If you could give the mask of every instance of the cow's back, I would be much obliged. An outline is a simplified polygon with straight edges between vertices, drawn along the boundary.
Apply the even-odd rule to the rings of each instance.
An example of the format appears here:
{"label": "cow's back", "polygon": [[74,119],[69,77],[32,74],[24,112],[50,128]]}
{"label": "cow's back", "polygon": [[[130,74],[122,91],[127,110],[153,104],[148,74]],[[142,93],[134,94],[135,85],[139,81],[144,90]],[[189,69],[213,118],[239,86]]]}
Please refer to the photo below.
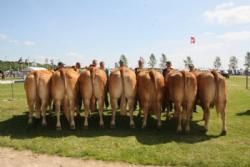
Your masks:
{"label": "cow's back", "polygon": [[37,87],[37,91],[39,98],[45,101],[48,101],[50,97],[51,92],[50,91],[51,80],[53,73],[51,71],[45,70],[40,70],[42,71],[37,71],[34,73],[36,76]]}
{"label": "cow's back", "polygon": [[[158,72],[156,71],[141,71],[137,76],[137,85],[138,93],[140,100],[142,103],[146,101],[149,102],[155,102],[155,100],[159,101],[159,100],[161,101],[163,96],[164,80],[163,76]],[[154,97],[157,99],[153,100],[152,101],[152,97]],[[149,73],[151,72],[152,74]],[[152,76],[153,75],[155,76]]]}
{"label": "cow's back", "polygon": [[[91,98],[93,94],[95,97],[99,97],[103,96],[104,91],[106,83],[107,83],[107,78],[106,74],[103,70],[99,69],[94,69],[93,74],[95,76],[92,76],[91,75],[91,71],[90,70],[86,70],[82,72],[79,78],[79,82],[81,94],[82,94],[83,98]],[[91,76],[93,77],[93,84],[92,81]],[[94,86],[94,90],[93,92],[93,88]]]}
{"label": "cow's back", "polygon": [[196,98],[197,92],[197,81],[196,77],[193,73],[185,71],[182,71],[184,79],[184,88],[185,102],[190,103],[190,104],[194,103]]}
{"label": "cow's back", "polygon": [[36,81],[35,76],[33,72],[32,72],[30,73],[29,73],[25,79],[24,83],[24,87],[26,95],[26,97],[28,105],[33,105],[30,103],[35,102],[36,96]]}
{"label": "cow's back", "polygon": [[197,81],[198,89],[197,93],[198,101],[202,104],[200,105],[205,105],[205,103],[207,103],[211,105],[213,105],[215,101],[216,84],[214,76],[211,72],[201,72],[197,77]]}
{"label": "cow's back", "polygon": [[52,76],[51,81],[51,90],[52,98],[55,99],[61,100],[63,99],[65,90],[63,81],[60,71],[55,71]]}
{"label": "cow's back", "polygon": [[[110,96],[118,98],[122,96],[123,92],[123,88],[124,90],[124,96],[127,98],[135,97],[136,93],[136,77],[135,72],[127,68],[124,68],[123,73],[123,77],[122,79],[121,70],[117,69],[111,72],[110,77],[109,88]],[[123,87],[124,85],[124,89]]]}
{"label": "cow's back", "polygon": [[184,98],[184,82],[182,74],[180,71],[170,71],[172,72],[168,73],[165,79],[166,91],[166,97],[171,101],[175,101],[182,102]]}

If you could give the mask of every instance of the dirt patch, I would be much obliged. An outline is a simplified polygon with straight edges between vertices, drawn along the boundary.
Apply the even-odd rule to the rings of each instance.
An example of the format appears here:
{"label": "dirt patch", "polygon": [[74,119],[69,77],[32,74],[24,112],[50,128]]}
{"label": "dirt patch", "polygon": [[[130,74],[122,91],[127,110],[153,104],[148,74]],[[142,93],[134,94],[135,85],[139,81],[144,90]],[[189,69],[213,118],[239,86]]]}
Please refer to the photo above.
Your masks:
{"label": "dirt patch", "polygon": [[84,160],[72,158],[63,157],[40,154],[33,153],[30,151],[19,151],[9,148],[2,148],[1,146],[0,151],[0,158],[1,166],[8,167],[17,167],[15,166],[22,167],[77,167],[81,166],[88,167],[129,167],[127,166],[135,167],[139,167],[139,165],[135,165],[119,162],[107,162],[96,160]]}

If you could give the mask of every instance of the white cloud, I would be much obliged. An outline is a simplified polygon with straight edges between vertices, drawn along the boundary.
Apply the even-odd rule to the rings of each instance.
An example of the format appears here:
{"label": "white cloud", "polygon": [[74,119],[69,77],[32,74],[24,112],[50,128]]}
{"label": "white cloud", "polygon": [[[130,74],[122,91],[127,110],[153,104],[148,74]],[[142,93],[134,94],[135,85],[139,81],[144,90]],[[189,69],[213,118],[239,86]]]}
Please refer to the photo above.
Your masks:
{"label": "white cloud", "polygon": [[6,35],[2,33],[0,33],[0,40],[2,40],[8,43],[19,45],[28,46],[28,47],[36,45],[35,44],[35,42],[34,41],[26,40],[22,40],[12,39],[10,38]]}
{"label": "white cloud", "polygon": [[80,62],[82,66],[87,65],[88,65],[89,60],[90,62],[90,57],[84,56],[84,54],[74,51],[68,51],[70,52],[66,53],[66,57],[63,58],[65,59],[61,60],[67,65],[73,65],[77,62]]}
{"label": "white cloud", "polygon": [[22,44],[26,46],[34,46],[35,44],[35,42],[27,40],[25,41],[23,41]]}
{"label": "white cloud", "polygon": [[227,32],[220,34],[213,34],[207,35],[207,33],[202,34],[197,36],[197,44],[191,47],[192,46],[186,46],[181,52],[185,53],[185,50],[188,50],[188,52],[191,56],[193,59],[196,66],[199,67],[213,68],[213,63],[215,59],[216,55],[217,56],[221,57],[222,63],[222,68],[228,69],[229,58],[232,56],[236,56],[238,58],[239,62],[238,67],[243,68],[244,61],[244,57],[247,51],[249,51],[250,35],[250,31],[236,31],[234,32]]}
{"label": "white cloud", "polygon": [[0,40],[4,40],[8,38],[7,37],[5,34],[0,33]]}
{"label": "white cloud", "polygon": [[250,40],[250,31],[242,31],[238,32],[228,32],[218,36],[218,38],[226,41],[237,41]]}
{"label": "white cloud", "polygon": [[220,9],[231,7],[235,6],[234,5],[234,3],[233,2],[230,2],[226,3],[220,4],[215,7],[215,9],[219,10]]}
{"label": "white cloud", "polygon": [[229,3],[224,3],[216,6],[215,9],[211,10],[205,12],[204,15],[206,17],[209,22],[214,23],[229,25],[236,24],[246,24],[250,23],[250,5],[246,5],[236,6],[231,2]]}
{"label": "white cloud", "polygon": [[9,43],[18,44],[19,44],[19,41],[17,40],[8,40]]}

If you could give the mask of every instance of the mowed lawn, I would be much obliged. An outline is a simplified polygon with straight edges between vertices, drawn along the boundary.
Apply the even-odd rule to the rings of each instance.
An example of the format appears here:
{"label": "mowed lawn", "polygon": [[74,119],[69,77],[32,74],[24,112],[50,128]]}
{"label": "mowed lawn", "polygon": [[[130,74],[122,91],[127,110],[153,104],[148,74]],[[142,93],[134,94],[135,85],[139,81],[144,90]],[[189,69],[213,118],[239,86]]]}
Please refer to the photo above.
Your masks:
{"label": "mowed lawn", "polygon": [[[159,130],[156,129],[156,120],[152,117],[148,123],[149,127],[145,129],[141,129],[141,118],[135,117],[136,125],[135,129],[129,129],[129,118],[118,116],[116,129],[110,129],[110,111],[105,111],[105,129],[98,128],[98,118],[97,114],[93,114],[90,121],[88,130],[83,129],[83,116],[77,118],[77,130],[73,131],[69,130],[68,124],[62,116],[62,131],[56,131],[55,127],[56,119],[54,113],[47,116],[48,124],[48,128],[42,128],[39,120],[35,121],[32,127],[27,126],[28,117],[27,112],[28,110],[22,83],[14,84],[14,101],[8,101],[11,97],[11,89],[10,85],[0,85],[0,146],[12,147],[19,150],[27,149],[38,153],[42,153],[86,159],[95,159],[111,161],[122,161],[135,164],[141,164],[181,166],[250,166],[250,90],[245,89],[245,77],[232,77],[227,79],[228,89],[227,122],[228,134],[225,136],[220,136],[221,128],[221,120],[213,108],[211,111],[211,117],[209,126],[209,130],[206,134],[202,132],[204,122],[200,121],[202,117],[202,111],[198,106],[198,113],[194,113],[191,125],[191,134],[187,135],[178,135],[175,133],[176,127],[176,122],[172,121],[163,122],[163,127]],[[166,119],[163,115],[162,119]]]}

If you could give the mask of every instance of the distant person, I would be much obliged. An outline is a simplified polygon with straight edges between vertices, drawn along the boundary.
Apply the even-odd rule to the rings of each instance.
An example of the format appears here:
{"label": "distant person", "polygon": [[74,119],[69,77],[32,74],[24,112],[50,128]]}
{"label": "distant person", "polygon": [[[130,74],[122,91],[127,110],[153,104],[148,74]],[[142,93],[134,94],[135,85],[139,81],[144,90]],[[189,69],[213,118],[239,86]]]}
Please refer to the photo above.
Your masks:
{"label": "distant person", "polygon": [[124,61],[122,60],[120,60],[119,63],[120,67],[125,67]]}
{"label": "distant person", "polygon": [[173,70],[171,61],[167,61],[166,64],[166,66],[164,70],[163,71],[163,75],[165,78],[166,73],[167,74],[172,70]]}
{"label": "distant person", "polygon": [[66,65],[62,62],[58,62],[57,68],[54,70],[59,70],[65,67],[63,66]]}
{"label": "distant person", "polygon": [[[194,65],[193,64],[189,64],[188,67],[190,72],[194,72],[195,70]],[[194,112],[196,113],[197,111],[196,104],[194,104],[193,111]]]}
{"label": "distant person", "polygon": [[105,68],[105,64],[102,60],[99,64],[99,68],[105,71],[105,72],[108,78],[109,75],[109,72],[108,68]]}
{"label": "distant person", "polygon": [[105,69],[105,64],[102,60],[99,64],[99,68],[105,72],[106,74],[107,79],[107,83],[105,89],[105,95],[104,99],[105,103],[105,107],[108,108],[109,106],[108,95],[108,91],[109,77],[109,71],[106,67]]}
{"label": "distant person", "polygon": [[[166,66],[162,73],[164,78],[165,78],[168,73],[172,70],[173,70],[171,61],[167,61],[166,64]],[[165,111],[166,106],[169,113],[171,110],[172,112],[173,106],[172,102],[168,102],[165,104],[166,103],[162,103],[162,110]]]}
{"label": "distant person", "polygon": [[78,62],[76,62],[76,66],[75,64],[76,69],[80,69],[81,67],[80,63]]}
{"label": "distant person", "polygon": [[76,62],[75,66],[72,66],[72,68],[73,68],[78,72],[82,72],[81,65],[79,62]]}
{"label": "distant person", "polygon": [[89,66],[92,67],[97,67],[98,62],[95,58],[92,62],[93,63]]}
{"label": "distant person", "polygon": [[138,59],[138,67],[135,68],[135,70],[136,76],[140,71],[141,70],[144,68],[144,62],[141,58],[139,61]]}
{"label": "distant person", "polygon": [[[144,68],[144,60],[143,59],[139,59],[138,62],[138,67],[136,67],[134,71],[135,71],[136,77],[138,75],[140,71]],[[137,106],[138,98],[139,100],[138,95],[136,95],[134,106],[134,110],[136,110]],[[139,112],[137,116],[140,117],[141,115],[141,109],[139,109]]]}
{"label": "distant person", "polygon": [[3,71],[1,70],[0,69],[1,78],[4,79],[5,79],[5,75]]}
{"label": "distant person", "polygon": [[193,72],[195,69],[193,64],[189,64],[188,67],[190,72]]}

